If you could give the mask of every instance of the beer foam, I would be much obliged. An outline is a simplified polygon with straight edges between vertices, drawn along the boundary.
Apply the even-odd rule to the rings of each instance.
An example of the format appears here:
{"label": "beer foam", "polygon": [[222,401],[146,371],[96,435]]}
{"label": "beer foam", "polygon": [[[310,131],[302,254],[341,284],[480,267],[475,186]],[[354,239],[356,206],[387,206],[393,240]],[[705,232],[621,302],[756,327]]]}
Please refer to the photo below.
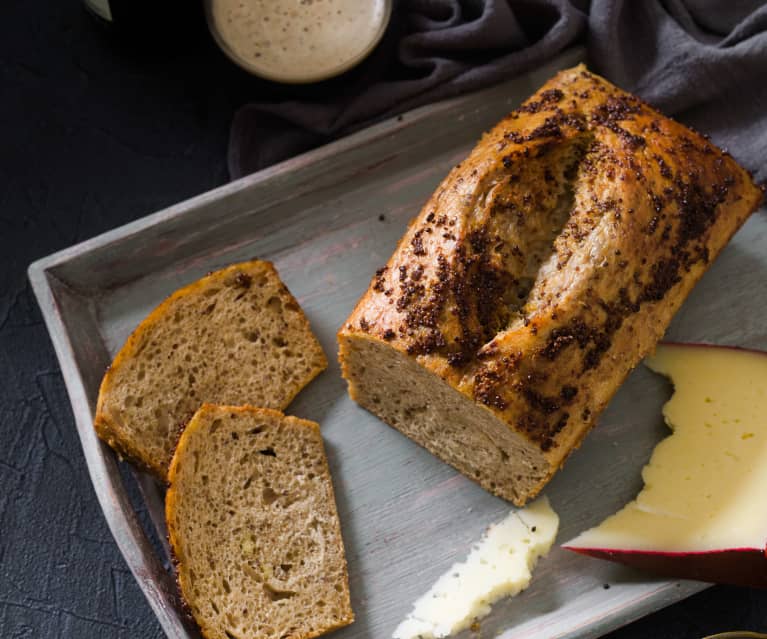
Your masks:
{"label": "beer foam", "polygon": [[211,0],[211,16],[215,30],[233,55],[255,71],[269,77],[290,81],[306,81],[329,76],[342,70],[363,55],[378,35],[387,16],[385,0]]}

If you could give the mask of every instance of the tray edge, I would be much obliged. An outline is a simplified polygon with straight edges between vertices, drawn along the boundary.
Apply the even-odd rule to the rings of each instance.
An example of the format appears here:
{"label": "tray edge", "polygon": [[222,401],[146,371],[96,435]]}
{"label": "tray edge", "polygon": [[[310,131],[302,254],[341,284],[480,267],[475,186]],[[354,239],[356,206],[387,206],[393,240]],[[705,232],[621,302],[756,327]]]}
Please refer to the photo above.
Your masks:
{"label": "tray edge", "polygon": [[[118,471],[116,458],[98,438],[92,425],[92,413],[75,359],[68,333],[59,316],[57,302],[43,260],[39,260],[29,266],[27,274],[53,345],[67,392],[91,483],[108,527],[123,558],[169,639],[191,639],[177,610],[172,591],[166,586],[170,577],[151,550],[151,546],[132,509]],[[159,587],[165,581],[166,588]]]}

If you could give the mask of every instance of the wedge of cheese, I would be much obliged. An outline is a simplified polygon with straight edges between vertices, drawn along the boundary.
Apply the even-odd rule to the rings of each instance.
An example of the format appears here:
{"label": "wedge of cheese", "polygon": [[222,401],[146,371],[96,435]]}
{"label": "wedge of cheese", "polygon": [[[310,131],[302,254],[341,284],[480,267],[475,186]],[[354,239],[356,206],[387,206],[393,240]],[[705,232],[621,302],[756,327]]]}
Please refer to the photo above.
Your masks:
{"label": "wedge of cheese", "polygon": [[559,521],[547,498],[543,497],[524,509],[512,512],[502,521],[491,526],[480,542],[474,546],[464,562],[454,564],[414,605],[413,610],[394,632],[393,639],[426,639],[444,637],[466,628],[476,619],[486,616],[491,611],[491,605],[502,597],[516,595],[530,584],[533,569],[539,557],[546,555],[552,546],[557,533]]}
{"label": "wedge of cheese", "polygon": [[644,488],[632,502],[600,524],[567,543],[565,547],[583,554],[616,561],[667,576],[733,584],[767,587],[767,508],[763,507],[767,485],[767,353],[701,345],[666,344],[658,348],[656,355],[645,362],[653,370],[671,378],[676,391],[662,412],[673,433],[656,447],[648,464],[643,470]]}

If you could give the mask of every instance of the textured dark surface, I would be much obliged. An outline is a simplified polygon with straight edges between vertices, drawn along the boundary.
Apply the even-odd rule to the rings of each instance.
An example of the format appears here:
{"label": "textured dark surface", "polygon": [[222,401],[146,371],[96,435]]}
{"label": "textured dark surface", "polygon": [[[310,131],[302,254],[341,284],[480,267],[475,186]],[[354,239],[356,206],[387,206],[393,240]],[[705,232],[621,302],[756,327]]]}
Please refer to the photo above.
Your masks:
{"label": "textured dark surface", "polygon": [[[155,638],[163,635],[113,543],[93,495],[57,364],[24,272],[32,260],[227,181],[225,157],[229,123],[236,107],[245,101],[277,95],[276,87],[250,79],[228,64],[199,29],[175,47],[157,51],[136,50],[101,32],[75,1],[37,3],[5,1],[0,41],[0,140],[0,378],[6,384],[0,396],[0,637]],[[735,627],[765,630],[767,626],[767,593],[730,588],[715,588],[611,635],[611,639],[655,638],[684,639]],[[317,89],[290,89],[293,94]]]}

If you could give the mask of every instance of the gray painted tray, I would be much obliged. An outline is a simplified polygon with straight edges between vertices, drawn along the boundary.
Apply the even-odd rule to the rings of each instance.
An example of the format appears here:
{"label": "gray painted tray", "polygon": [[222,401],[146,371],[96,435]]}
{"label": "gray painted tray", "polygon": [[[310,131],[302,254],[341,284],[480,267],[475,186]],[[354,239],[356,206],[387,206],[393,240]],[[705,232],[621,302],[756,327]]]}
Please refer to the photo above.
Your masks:
{"label": "gray painted tray", "polygon": [[[136,324],[171,291],[224,264],[254,256],[273,260],[292,291],[300,301],[331,360],[330,368],[306,389],[288,411],[321,422],[332,469],[347,552],[356,623],[334,634],[339,639],[388,637],[416,599],[455,561],[463,558],[488,524],[504,517],[509,507],[349,401],[335,361],[335,332],[369,282],[374,270],[386,261],[406,225],[451,166],[462,159],[477,138],[558,69],[577,63],[583,52],[573,50],[535,72],[484,92],[423,108],[125,226],[36,262],[28,271],[59,358],[94,487],[114,537],[168,636],[177,639],[197,636],[183,625],[166,559],[149,537],[164,539],[161,489],[145,476],[122,471],[112,452],[98,441],[90,424],[101,376],[110,359]],[[540,563],[528,592],[496,605],[491,616],[482,621],[483,635],[510,638],[594,637],[706,587],[699,583],[662,581],[557,548]],[[561,518],[560,541],[566,540],[621,506],[641,487],[640,471],[655,443],[665,434],[659,410],[671,391],[665,382],[640,367],[625,383],[594,431],[546,490]],[[675,320],[668,337],[767,348],[767,329],[761,314],[767,288],[767,223],[763,211],[754,215],[702,281]],[[148,537],[130,503],[126,485],[137,480],[156,529]]]}

